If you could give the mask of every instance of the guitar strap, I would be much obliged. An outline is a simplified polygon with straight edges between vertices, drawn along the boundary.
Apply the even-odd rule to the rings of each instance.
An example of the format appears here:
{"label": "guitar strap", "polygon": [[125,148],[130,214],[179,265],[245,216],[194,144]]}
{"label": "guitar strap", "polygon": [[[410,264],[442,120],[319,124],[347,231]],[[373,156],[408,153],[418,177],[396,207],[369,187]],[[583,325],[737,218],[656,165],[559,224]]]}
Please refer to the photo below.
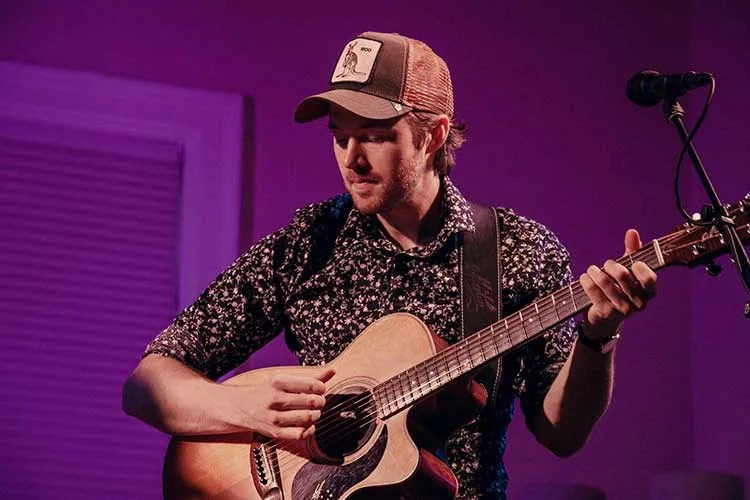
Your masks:
{"label": "guitar strap", "polygon": [[[469,201],[470,208],[474,216],[475,232],[464,232],[459,269],[461,278],[461,316],[462,338],[466,337],[500,320],[502,316],[502,267],[500,257],[500,236],[502,220],[495,209],[481,206]],[[488,394],[488,407],[495,406],[502,369],[502,357],[498,357],[480,370],[474,379],[484,386]]]}

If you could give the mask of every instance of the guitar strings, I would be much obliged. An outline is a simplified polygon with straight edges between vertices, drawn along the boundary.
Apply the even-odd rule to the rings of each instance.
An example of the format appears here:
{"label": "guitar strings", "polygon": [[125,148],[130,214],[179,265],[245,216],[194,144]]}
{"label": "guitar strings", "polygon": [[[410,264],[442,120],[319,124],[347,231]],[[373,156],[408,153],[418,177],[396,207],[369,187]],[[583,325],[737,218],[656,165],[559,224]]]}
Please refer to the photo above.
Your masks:
{"label": "guitar strings", "polygon": [[[382,398],[377,395],[379,388],[385,390],[385,384],[394,379],[392,378],[376,386],[372,391],[366,391],[345,402],[340,403],[327,412],[332,413],[334,409],[343,408],[360,410],[367,405],[371,405],[369,395],[372,393],[374,398],[378,399],[378,401],[373,401],[375,410],[365,415],[367,418],[353,422],[347,422],[343,425],[329,427],[326,425],[332,417],[323,418],[316,424],[322,432],[316,438],[319,442],[329,437],[334,432],[339,434],[343,431],[352,431],[368,425],[375,420],[373,416],[377,415],[379,410],[394,403],[397,409],[400,404],[410,404],[424,396],[424,389],[426,386],[431,390],[434,382],[437,381],[442,385],[444,383],[443,379],[447,377],[447,383],[454,379],[454,371],[458,371],[457,376],[462,374],[462,368],[470,364],[472,369],[474,366],[474,361],[468,361],[460,363],[454,368],[449,369],[448,373],[444,372],[439,372],[438,376],[428,380],[419,386],[414,387],[410,387],[408,391],[403,392],[403,383],[400,383],[402,392],[401,395],[390,401],[386,398],[386,404],[383,406]],[[498,336],[493,333],[489,336],[481,337],[481,331],[478,337],[474,339],[473,345],[467,343],[470,351],[479,346],[480,350],[480,354],[486,347],[487,340],[495,347],[495,356],[499,355],[499,350],[497,346],[497,340],[503,340],[510,346],[514,346],[513,337],[513,329],[518,329],[519,325],[523,331],[522,335],[518,336],[522,342],[528,338],[530,338],[526,331],[525,322],[520,318],[523,316],[516,313],[510,319],[506,318],[507,327],[505,332]],[[541,309],[537,306],[536,310],[539,311],[536,316],[539,321],[541,326],[544,326],[542,319],[549,319],[545,317],[550,313],[550,309],[554,310],[555,316],[560,323],[559,314],[556,307],[543,304]],[[623,257],[621,260],[628,261],[632,261],[632,257],[644,257],[651,251],[655,251],[652,244],[642,250],[640,250],[633,255]],[[427,365],[423,362],[413,368],[417,371],[422,364],[422,369],[426,369]],[[423,395],[415,399],[414,395],[418,391]],[[575,301],[575,293],[570,289],[574,303]],[[551,325],[538,332],[534,333],[531,337],[552,326]],[[590,304],[586,304],[577,309],[582,309]],[[583,303],[583,297],[578,298]],[[483,359],[479,364],[481,364],[487,359]],[[512,322],[513,327],[509,328]],[[479,340],[478,346],[476,340]],[[506,337],[510,336],[510,340]],[[393,412],[389,416],[397,412]],[[387,413],[383,411],[384,415]]]}
{"label": "guitar strings", "polygon": [[[359,408],[365,405],[370,405],[369,396],[371,393],[379,401],[373,401],[375,409],[375,411],[368,414],[366,419],[353,422],[348,422],[342,426],[336,427],[331,427],[328,433],[323,432],[316,437],[318,441],[322,440],[330,436],[333,431],[339,434],[343,431],[350,432],[358,429],[364,426],[370,425],[370,422],[377,420],[372,416],[376,416],[383,407],[396,403],[396,407],[403,403],[404,407],[413,403],[420,398],[415,399],[413,395],[418,389],[421,393],[426,385],[431,391],[433,382],[437,380],[441,386],[446,384],[464,373],[462,369],[467,363],[460,364],[454,368],[450,368],[448,372],[439,372],[438,376],[432,379],[428,379],[425,383],[420,386],[410,388],[409,392],[403,393],[399,396],[396,396],[394,400],[388,400],[387,390],[385,391],[385,384],[391,382],[395,376],[373,388],[373,392],[365,391],[346,403],[341,403],[336,407]],[[507,344],[513,346],[514,342],[506,337],[509,335],[513,340],[513,329],[517,329],[519,325],[523,325],[523,321],[514,315],[507,324],[514,323],[512,328],[506,327],[505,331],[497,336],[493,330],[491,336],[479,337],[479,344],[482,349],[486,347],[485,345],[488,340],[495,345],[495,357],[499,354],[497,346],[497,340],[503,340]],[[625,262],[632,261],[632,257],[636,257],[639,260],[647,254],[653,252],[655,255],[655,249],[652,244],[645,248],[628,256],[618,259]],[[659,240],[660,243],[665,244],[681,237],[677,232]],[[305,460],[305,458],[292,455],[283,463],[286,464],[294,460]],[[544,304],[537,316],[540,317],[549,313],[549,307],[545,309]],[[375,392],[382,388],[381,392],[385,392],[386,402],[384,406],[381,397]],[[404,409],[402,408],[389,414],[383,411],[384,419]],[[324,424],[325,418],[318,422],[321,432],[326,428]],[[521,326],[524,332],[519,338],[525,339],[529,336],[525,332],[525,327]],[[750,227],[750,225],[744,225],[737,229],[742,229]],[[683,249],[690,245],[682,245],[677,249]],[[554,312],[559,321],[559,316],[553,305]],[[426,364],[423,362],[413,368]],[[579,310],[584,308],[590,304],[582,306]],[[469,346],[471,350],[475,346]],[[401,388],[403,391],[403,386],[400,382]],[[443,381],[444,377],[448,381]],[[540,324],[543,324],[540,318]],[[710,239],[716,238],[711,236]],[[551,328],[550,326],[543,329]],[[456,374],[452,373],[457,370]],[[532,337],[536,335],[532,333]],[[408,400],[412,397],[412,401]],[[272,449],[276,447],[272,445]],[[684,230],[679,233],[684,233]]]}
{"label": "guitar strings", "polygon": [[[365,418],[346,422],[342,425],[331,425],[331,420],[336,421],[336,416],[326,416],[315,424],[322,432],[314,438],[319,442],[323,442],[334,434],[340,435],[355,431],[376,421],[380,412],[387,418],[403,410],[407,406],[424,397],[425,387],[430,392],[434,389],[433,385],[437,380],[439,388],[465,373],[463,368],[470,364],[474,367],[473,361],[466,361],[448,369],[448,372],[439,372],[437,376],[427,380],[419,386],[413,386],[404,391],[403,383],[399,382],[401,393],[391,400],[388,395],[386,385],[402,374],[397,375],[358,395],[327,410],[328,415],[347,409],[361,410],[368,406],[374,406],[374,411],[364,414]],[[474,339],[474,345],[467,343],[470,351],[479,346],[481,355],[488,344],[495,347],[495,354],[489,359],[492,359],[501,353],[497,345],[500,340],[509,348],[516,344],[513,332],[520,326],[523,334],[516,336],[522,342],[535,336],[545,330],[552,327],[554,323],[529,336],[526,332],[525,322],[518,313],[522,312],[525,308],[509,317],[504,319],[507,328],[499,334],[490,327],[490,335],[486,335],[488,328],[479,332],[476,339],[473,335],[462,340]],[[625,263],[652,257],[656,255],[655,247],[653,243],[629,255],[619,258],[618,262]],[[539,307],[538,302],[535,315],[543,327],[547,314],[553,311],[560,324],[559,314],[555,304],[543,304]],[[681,230],[658,240],[660,244],[665,244],[681,237],[687,231]],[[280,469],[297,459],[304,460],[306,458],[291,454],[286,459],[278,461]],[[435,363],[440,354],[409,369],[417,372],[420,366],[424,369],[428,367],[427,361]],[[383,409],[394,404],[397,410],[389,413]],[[269,446],[271,452],[279,447],[275,443]],[[575,293],[571,288],[572,300],[577,303]],[[545,297],[555,294],[570,287],[565,287]],[[576,313],[589,305],[588,303],[577,309]],[[582,304],[587,301],[582,297],[578,297]],[[486,358],[483,354],[483,359],[479,364],[483,364]],[[384,405],[381,396],[386,396]],[[422,394],[418,397],[414,396],[417,392]],[[369,400],[372,393],[372,404]]]}
{"label": "guitar strings", "polygon": [[[648,250],[651,250],[650,245],[649,247],[645,247],[644,246],[643,251],[636,252],[635,256],[638,257],[638,253],[643,253],[643,254],[647,253]],[[559,294],[559,293],[568,289],[568,287],[565,287],[555,292],[553,293],[555,294],[550,294],[546,297],[552,296],[551,295]],[[627,262],[631,259],[630,258],[626,256],[626,257],[621,258],[622,261]],[[329,410],[338,409],[341,404],[347,404],[342,402],[338,405],[334,407],[333,407]],[[557,315],[557,309],[553,303],[553,309],[556,313],[556,317]],[[539,317],[540,316],[543,314],[540,309]],[[511,317],[511,321],[513,321],[513,317]],[[680,235],[676,235],[674,236],[678,236]],[[665,241],[666,243],[666,239],[665,237]],[[547,328],[550,326],[551,326],[550,324]],[[549,311],[544,311],[547,312]]]}
{"label": "guitar strings", "polygon": [[[395,402],[397,409],[402,403],[404,407],[389,414],[385,419],[403,410],[407,406],[417,400],[412,394],[432,389],[435,382],[444,385],[467,373],[462,369],[468,364],[464,362],[451,367],[447,372],[439,372],[437,376],[427,380],[420,385],[409,389],[383,405],[382,401],[374,401],[374,410],[365,414],[363,418],[352,421],[348,421],[341,425],[326,426],[321,419],[315,426],[322,432],[314,437],[319,442],[326,440],[334,434],[338,436],[345,435],[359,430],[368,426],[379,419],[379,411]],[[519,319],[515,321],[507,321],[511,326],[509,330],[504,330],[494,339],[490,336],[486,336],[479,341],[482,347],[489,345],[496,345],[501,342],[513,346],[514,342],[507,340],[508,336],[513,336],[513,330],[523,326],[523,322]],[[369,404],[369,394],[373,393],[374,399],[380,399],[375,394],[387,381],[371,389],[373,392],[365,392],[352,399],[346,407],[360,410]],[[284,469],[296,461],[305,459],[292,454],[279,461],[279,468]],[[525,332],[516,338],[526,338]],[[539,315],[550,313],[548,309]],[[277,447],[272,445],[272,449]]]}
{"label": "guitar strings", "polygon": [[[560,319],[557,312],[558,307],[556,307],[556,304],[552,304],[552,307],[547,306],[547,308],[545,311],[545,305],[542,305],[541,309],[540,307],[539,309],[539,314],[536,316],[543,316],[550,311],[548,310],[551,309],[555,312],[555,316],[558,322]],[[519,318],[517,320],[515,315],[512,316],[503,320],[505,322],[509,325],[513,322],[517,321],[518,324],[513,323],[515,327],[519,324],[523,325],[526,322]],[[338,403],[340,404],[329,409],[331,413],[334,409],[338,410],[339,408],[343,408],[341,405],[349,403],[351,403],[351,401],[347,402]],[[569,287],[563,287],[563,288],[553,293],[555,294],[559,294],[561,292],[565,291],[565,295],[567,296]],[[487,334],[488,333],[492,334],[493,333],[489,332],[489,328],[485,328],[482,332],[477,332],[479,333],[483,333]],[[573,292],[574,294],[578,292],[578,296],[582,290],[578,290],[577,292]],[[412,368],[416,368],[420,365],[416,365],[416,366]],[[547,328],[548,328],[553,325],[548,325]],[[548,297],[554,294],[552,294],[551,294],[546,297]],[[473,347],[469,345],[470,349]],[[496,352],[497,355],[500,352]],[[522,328],[525,330],[525,327]],[[579,299],[582,297],[578,297]],[[535,313],[536,315],[536,310]],[[528,317],[528,312],[527,315]]]}
{"label": "guitar strings", "polygon": [[[340,436],[343,433],[351,432],[368,425],[377,419],[375,417],[383,407],[396,403],[396,409],[402,404],[406,405],[410,404],[424,396],[424,388],[432,389],[433,382],[437,381],[441,384],[448,383],[464,373],[463,368],[471,363],[473,369],[473,362],[466,361],[454,367],[451,367],[448,372],[439,372],[438,376],[431,379],[427,379],[424,383],[418,386],[409,387],[408,391],[403,391],[403,384],[400,384],[403,392],[393,400],[389,401],[385,393],[387,403],[383,405],[382,399],[376,395],[379,389],[385,390],[384,386],[395,378],[395,376],[373,388],[372,391],[366,391],[345,402],[340,403],[328,410],[329,414],[334,413],[334,409],[338,411],[345,409],[353,409],[360,410],[370,404],[368,395],[373,393],[373,397],[380,401],[373,401],[374,411],[365,414],[365,418],[346,422],[342,425],[329,425],[331,420],[335,420],[335,416],[326,417],[320,420],[315,424],[322,432],[314,438],[319,442],[324,441],[334,433]],[[504,318],[508,327],[498,335],[497,332],[479,338],[479,345],[480,349],[486,348],[488,342],[495,347],[495,358],[499,350],[497,346],[499,339],[505,344],[511,346],[518,343],[513,341],[513,330],[523,329],[517,337],[521,342],[536,335],[536,333],[529,337],[526,331],[525,322],[517,312],[509,318]],[[551,304],[544,304],[539,308],[537,303],[538,314],[536,314],[537,318],[546,317],[552,312],[554,313],[553,318],[559,318],[559,314],[556,307]],[[630,257],[634,257],[638,260],[650,253],[655,253],[655,249],[652,243],[648,247],[634,253],[634,255],[628,256],[618,259],[627,262],[631,260]],[[576,301],[575,291],[571,290],[574,303],[586,302],[583,296],[579,296]],[[579,307],[577,312],[591,304],[588,303]],[[274,444],[269,446],[274,451],[278,446]],[[423,395],[419,397],[413,397],[418,391]],[[416,369],[421,365],[426,365],[422,362],[411,369]],[[280,468],[288,463],[279,461]],[[469,345],[469,350],[473,349],[476,345],[476,341],[474,346]],[[565,287],[555,293],[557,293],[571,287]],[[439,357],[438,355],[427,361],[432,361]],[[402,410],[398,410],[386,416],[390,416]],[[473,339],[473,335],[464,340]],[[543,326],[542,320],[538,319]],[[301,458],[294,455],[291,457]],[[580,293],[582,289],[576,291]],[[488,329],[484,329],[480,334]],[[562,322],[558,319],[557,323]],[[382,413],[386,415],[387,411]]]}
{"label": "guitar strings", "polygon": [[[550,312],[550,308],[555,314],[556,319],[558,315],[557,310],[558,308],[553,305],[551,307],[547,306],[543,305],[539,308],[539,312],[538,316],[544,316]],[[516,316],[519,313],[516,313],[510,317],[503,320],[504,322],[506,319],[509,326],[512,322],[516,326],[525,324],[525,321]],[[351,403],[350,401],[348,402],[343,402],[338,405],[333,407],[328,410],[332,412],[335,409],[344,408],[340,405]],[[564,287],[554,293],[554,294],[558,294],[564,290],[567,297],[569,287]],[[483,332],[478,333],[489,333],[489,328],[485,328]],[[579,295],[582,290],[578,290],[577,292]],[[468,338],[462,340],[467,340],[471,337],[466,337]],[[420,365],[418,365],[412,368],[416,368]],[[546,297],[548,297],[553,294],[551,294]],[[552,326],[551,324],[547,327]],[[582,297],[578,297],[579,299]],[[527,315],[528,318],[528,312]]]}

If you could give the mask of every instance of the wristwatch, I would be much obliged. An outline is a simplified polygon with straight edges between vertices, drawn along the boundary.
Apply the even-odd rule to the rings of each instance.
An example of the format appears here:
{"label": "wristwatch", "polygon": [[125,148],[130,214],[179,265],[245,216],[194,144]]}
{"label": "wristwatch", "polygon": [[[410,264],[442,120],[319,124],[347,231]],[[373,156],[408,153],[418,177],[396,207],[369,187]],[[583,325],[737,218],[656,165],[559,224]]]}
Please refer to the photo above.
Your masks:
{"label": "wristwatch", "polygon": [[598,353],[607,354],[613,350],[620,336],[620,327],[619,325],[614,335],[600,339],[593,339],[585,335],[583,328],[583,321],[580,321],[577,325],[577,335],[580,343],[590,350]]}

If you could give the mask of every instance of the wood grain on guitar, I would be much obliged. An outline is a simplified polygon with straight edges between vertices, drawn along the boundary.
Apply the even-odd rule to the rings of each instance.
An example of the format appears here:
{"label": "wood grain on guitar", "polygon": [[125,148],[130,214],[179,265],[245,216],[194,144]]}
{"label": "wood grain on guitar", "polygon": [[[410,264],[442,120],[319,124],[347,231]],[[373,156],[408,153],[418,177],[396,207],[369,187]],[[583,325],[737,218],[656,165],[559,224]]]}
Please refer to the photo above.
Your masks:
{"label": "wood grain on guitar", "polygon": [[[337,373],[328,383],[325,406],[313,437],[300,441],[273,441],[252,432],[219,436],[175,437],[170,442],[164,466],[164,492],[166,499],[205,498],[233,500],[327,500],[375,498],[442,499],[454,498],[460,486],[448,466],[425,450],[443,442],[449,432],[468,420],[486,404],[487,393],[470,378],[476,370],[500,355],[525,343],[590,306],[590,301],[577,282],[537,300],[510,316],[450,346],[432,332],[416,317],[402,312],[385,316],[367,327],[347,349],[329,364]],[[671,265],[695,267],[729,251],[719,232],[709,228],[684,225],[617,261],[628,267],[639,259],[655,270]],[[228,379],[225,384],[261,383],[279,372],[306,372],[306,367],[275,367],[247,372]],[[750,198],[728,209],[744,245],[750,240]]]}

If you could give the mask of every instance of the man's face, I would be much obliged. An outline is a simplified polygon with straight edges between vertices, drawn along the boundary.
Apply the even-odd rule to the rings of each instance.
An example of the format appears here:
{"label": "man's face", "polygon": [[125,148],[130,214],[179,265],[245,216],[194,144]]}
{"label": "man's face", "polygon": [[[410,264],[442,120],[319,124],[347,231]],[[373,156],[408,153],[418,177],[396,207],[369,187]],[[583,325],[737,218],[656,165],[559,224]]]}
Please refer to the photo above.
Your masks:
{"label": "man's face", "polygon": [[426,164],[426,146],[416,147],[412,130],[405,119],[371,120],[357,116],[337,106],[331,106],[329,127],[333,134],[333,144],[335,156],[343,179],[357,209],[364,213],[373,214],[383,214],[395,209],[407,206],[419,196],[421,187],[434,175],[432,168]]}

